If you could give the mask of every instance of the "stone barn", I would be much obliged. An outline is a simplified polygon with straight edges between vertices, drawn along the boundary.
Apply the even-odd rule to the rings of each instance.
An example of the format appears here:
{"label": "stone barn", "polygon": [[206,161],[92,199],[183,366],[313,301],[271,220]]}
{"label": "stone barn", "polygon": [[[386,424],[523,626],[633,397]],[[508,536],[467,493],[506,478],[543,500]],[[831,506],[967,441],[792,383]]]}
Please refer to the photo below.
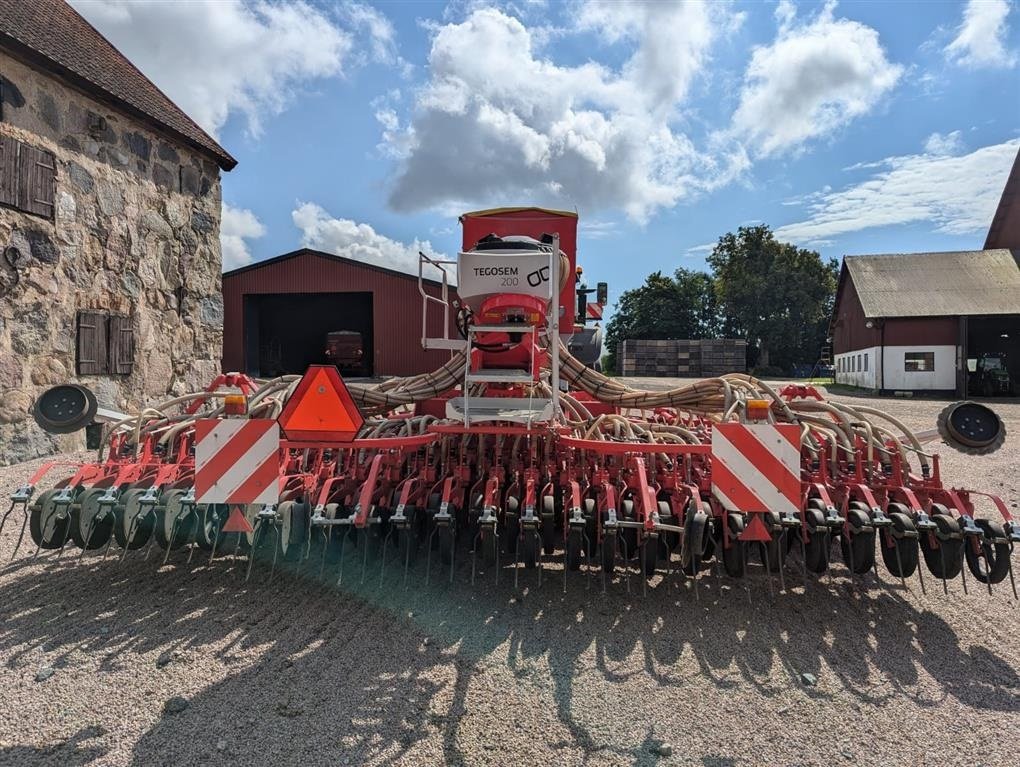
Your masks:
{"label": "stone barn", "polygon": [[37,428],[28,411],[38,392],[53,384],[74,379],[93,389],[109,406],[129,408],[205,384],[219,372],[222,347],[221,257],[219,231],[221,209],[220,172],[231,169],[237,162],[63,0],[0,0],[0,465],[76,446],[79,436],[53,439]]}

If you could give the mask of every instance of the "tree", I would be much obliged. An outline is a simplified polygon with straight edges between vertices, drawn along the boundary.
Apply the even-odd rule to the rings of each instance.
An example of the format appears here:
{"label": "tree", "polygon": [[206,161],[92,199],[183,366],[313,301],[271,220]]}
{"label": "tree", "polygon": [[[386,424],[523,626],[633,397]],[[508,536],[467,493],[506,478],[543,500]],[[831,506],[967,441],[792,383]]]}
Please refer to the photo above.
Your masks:
{"label": "tree", "polygon": [[787,371],[795,362],[816,362],[824,341],[835,295],[838,265],[835,260],[823,261],[819,253],[777,241],[768,225],[739,228],[736,234],[728,233],[721,237],[707,260],[714,272],[716,297],[723,320],[724,334],[747,338],[755,367],[777,367]]}
{"label": "tree", "polygon": [[618,343],[626,339],[698,339],[717,335],[719,324],[713,280],[709,274],[680,268],[676,270],[672,278],[657,271],[649,276],[641,287],[623,292],[614,310],[614,316],[606,326],[607,370],[616,370]]}

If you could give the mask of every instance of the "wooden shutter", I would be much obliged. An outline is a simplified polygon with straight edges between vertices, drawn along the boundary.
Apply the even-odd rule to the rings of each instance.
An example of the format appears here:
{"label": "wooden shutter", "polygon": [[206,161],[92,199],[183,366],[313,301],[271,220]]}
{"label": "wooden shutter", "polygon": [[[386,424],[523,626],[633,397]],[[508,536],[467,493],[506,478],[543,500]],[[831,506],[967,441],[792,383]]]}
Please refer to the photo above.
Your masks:
{"label": "wooden shutter", "polygon": [[103,313],[84,311],[77,313],[77,331],[76,335],[77,355],[76,367],[78,375],[102,375],[108,372],[107,318]]}
{"label": "wooden shutter", "polygon": [[18,207],[27,212],[50,218],[54,215],[55,158],[53,154],[44,150],[22,144],[20,150]]}
{"label": "wooden shutter", "polygon": [[133,369],[134,357],[134,346],[133,329],[130,317],[116,315],[109,317],[109,370],[112,374],[121,375],[130,375]]}
{"label": "wooden shutter", "polygon": [[20,142],[10,137],[2,136],[0,140],[0,203],[16,207],[18,203],[18,158]]}

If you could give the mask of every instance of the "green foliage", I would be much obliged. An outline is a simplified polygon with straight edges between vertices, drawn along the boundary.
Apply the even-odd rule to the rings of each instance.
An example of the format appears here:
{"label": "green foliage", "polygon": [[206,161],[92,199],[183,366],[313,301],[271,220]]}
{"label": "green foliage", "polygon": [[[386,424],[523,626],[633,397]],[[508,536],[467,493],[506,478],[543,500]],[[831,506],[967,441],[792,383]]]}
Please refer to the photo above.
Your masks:
{"label": "green foliage", "polygon": [[834,260],[824,262],[818,253],[777,241],[768,226],[742,227],[721,237],[708,259],[713,274],[677,268],[672,278],[659,272],[650,275],[642,286],[622,294],[606,330],[605,370],[616,371],[618,344],[625,339],[694,339],[718,337],[745,338],[748,342],[752,365],[785,372],[796,362],[815,362],[823,344],[835,294],[838,266]]}
{"label": "green foliage", "polygon": [[714,272],[716,295],[727,333],[748,339],[754,365],[788,370],[795,362],[815,362],[823,345],[835,295],[839,267],[835,259],[824,262],[818,253],[777,241],[769,226],[740,227],[736,234],[729,233],[721,237],[707,260]]}
{"label": "green foliage", "polygon": [[604,370],[617,370],[617,352],[619,342],[625,339],[694,339],[712,337],[718,333],[718,318],[713,280],[708,274],[680,268],[670,277],[655,271],[641,287],[624,292],[615,308],[613,317],[606,326],[606,345],[607,353]]}

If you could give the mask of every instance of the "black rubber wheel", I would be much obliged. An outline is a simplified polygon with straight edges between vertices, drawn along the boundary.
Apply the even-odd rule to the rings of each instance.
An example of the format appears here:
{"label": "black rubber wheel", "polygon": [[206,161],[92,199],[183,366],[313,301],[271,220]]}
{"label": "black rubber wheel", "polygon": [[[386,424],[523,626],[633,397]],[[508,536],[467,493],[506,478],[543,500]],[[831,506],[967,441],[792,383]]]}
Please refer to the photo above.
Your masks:
{"label": "black rubber wheel", "polygon": [[555,498],[552,496],[543,496],[542,501],[541,524],[541,530],[542,544],[544,552],[547,556],[553,555],[556,549],[558,521],[555,506]]}
{"label": "black rubber wheel", "polygon": [[177,549],[189,543],[192,539],[195,522],[195,515],[193,509],[184,507],[181,502],[188,492],[183,489],[170,489],[163,494],[155,510],[156,519],[153,534],[158,545],[164,550],[168,548]]}
{"label": "black rubber wheel", "polygon": [[824,503],[819,499],[813,498],[808,500],[805,514],[807,525],[807,541],[804,545],[805,568],[816,574],[824,573],[829,566],[831,546],[831,534],[825,523]]}
{"label": "black rubber wheel", "polygon": [[454,529],[452,523],[437,527],[435,536],[438,540],[438,546],[441,562],[444,564],[450,564],[453,560],[454,555],[455,535]]}
{"label": "black rubber wheel", "polygon": [[[932,533],[924,533],[919,540],[927,568],[937,578],[949,580],[958,576],[963,566],[964,548],[962,539],[958,538],[944,539],[937,536],[934,545],[931,539]],[[958,521],[947,513],[936,513],[931,516],[932,521],[937,525],[939,534],[950,535],[961,533]],[[936,505],[934,508],[945,509]]]}
{"label": "black rubber wheel", "polygon": [[918,540],[914,537],[895,537],[892,533],[917,533],[908,507],[897,503],[890,503],[885,512],[893,524],[884,530],[879,538],[879,543],[884,564],[892,576],[905,578],[911,576],[916,570],[919,561]]}
{"label": "black rubber wheel", "polygon": [[148,489],[135,487],[123,492],[114,508],[115,523],[113,527],[113,533],[119,546],[132,550],[140,549],[148,543],[155,525],[155,514],[153,506],[147,506],[143,512],[139,501]]}
{"label": "black rubber wheel", "polygon": [[655,573],[658,560],[658,534],[654,533],[647,536],[640,548],[642,571],[646,578],[651,578]]}
{"label": "black rubber wheel", "polygon": [[[82,493],[72,507],[69,525],[69,534],[78,548],[83,549],[94,550],[105,546],[113,533],[114,517],[110,507],[106,507],[104,516],[97,521],[93,521],[100,510],[98,499],[106,494],[107,488],[90,488]],[[91,532],[88,528],[92,525]]]}
{"label": "black rubber wheel", "polygon": [[520,522],[519,518],[520,508],[519,500],[514,496],[507,496],[504,509],[505,523],[504,549],[508,554],[512,555],[516,552],[518,543],[520,536]]}
{"label": "black rubber wheel", "polygon": [[979,543],[977,551],[971,540],[965,541],[965,556],[968,567],[976,579],[982,583],[998,584],[1008,576],[1010,568],[1009,558],[1011,553],[1009,544],[1005,542],[994,542],[989,539],[1007,539],[1004,530],[1000,523],[984,519],[975,519],[975,525],[982,529],[986,537]]}
{"label": "black rubber wheel", "polygon": [[696,575],[698,571],[705,568],[704,560],[706,551],[711,544],[709,517],[702,511],[688,512],[684,526],[684,540],[681,552],[681,569],[688,575]]}
{"label": "black rubber wheel", "polygon": [[401,564],[415,560],[419,543],[419,531],[420,527],[419,516],[424,517],[424,515],[419,515],[417,508],[410,504],[405,506],[403,514],[408,520],[405,527],[394,529],[393,535],[397,538],[396,544]]}
{"label": "black rubber wheel", "polygon": [[196,544],[204,550],[211,551],[215,543],[217,552],[222,551],[224,535],[222,528],[229,513],[226,505],[216,504],[202,504],[195,507],[197,518],[195,537]]}
{"label": "black rubber wheel", "polygon": [[[327,565],[335,565],[340,561],[343,547],[350,529],[346,526],[330,526],[323,529],[323,543],[325,550],[322,554]],[[349,510],[341,504],[335,503],[326,504],[324,516],[331,520],[342,519],[349,516]]]}
{"label": "black rubber wheel", "polygon": [[310,511],[308,504],[292,501],[285,501],[278,506],[277,512],[279,517],[278,528],[274,535],[273,539],[278,549],[278,555],[280,559],[291,562],[298,561],[304,556],[307,546],[307,538],[309,529]]}
{"label": "black rubber wheel", "polygon": [[743,577],[746,573],[745,547],[743,542],[736,539],[744,531],[744,518],[742,514],[730,511],[727,515],[730,535],[730,546],[726,547],[725,542],[721,543],[724,569],[729,576],[738,578]]}
{"label": "black rubber wheel", "polygon": [[873,568],[875,561],[875,531],[871,524],[871,520],[869,514],[858,507],[851,506],[847,512],[847,522],[850,527],[867,528],[856,532],[843,532],[840,536],[840,542],[843,559],[846,565],[856,574],[864,574]]}
{"label": "black rubber wheel", "polygon": [[618,545],[617,533],[614,531],[604,533],[600,551],[602,570],[608,574],[613,574],[615,570],[616,557]]}
{"label": "black rubber wheel", "polygon": [[566,537],[565,550],[565,560],[567,569],[573,571],[579,570],[581,565],[583,546],[583,538],[581,529],[572,526]]}
{"label": "black rubber wheel", "polygon": [[533,569],[537,566],[539,546],[539,538],[536,530],[524,529],[523,534],[519,542],[520,549],[518,554],[526,569]]}
{"label": "black rubber wheel", "polygon": [[479,531],[478,545],[480,546],[483,562],[488,566],[494,565],[498,559],[498,554],[499,540],[494,528],[490,527],[482,527]]}
{"label": "black rubber wheel", "polygon": [[597,546],[597,504],[595,498],[586,498],[583,502],[584,508],[583,512],[586,522],[585,528],[586,536],[586,554],[590,560],[595,557]]}
{"label": "black rubber wheel", "polygon": [[55,518],[56,508],[52,498],[60,491],[57,489],[51,489],[40,494],[35,503],[29,508],[29,530],[32,541],[41,549],[59,549],[64,543],[69,531],[69,515],[61,519]]}
{"label": "black rubber wheel", "polygon": [[[682,542],[681,534],[670,531],[660,531],[658,541],[658,555],[659,559],[668,562],[672,552],[679,548]],[[679,524],[679,520],[674,518],[672,512],[672,508],[668,501],[660,501],[657,502],[657,510],[661,521],[670,524]]]}

